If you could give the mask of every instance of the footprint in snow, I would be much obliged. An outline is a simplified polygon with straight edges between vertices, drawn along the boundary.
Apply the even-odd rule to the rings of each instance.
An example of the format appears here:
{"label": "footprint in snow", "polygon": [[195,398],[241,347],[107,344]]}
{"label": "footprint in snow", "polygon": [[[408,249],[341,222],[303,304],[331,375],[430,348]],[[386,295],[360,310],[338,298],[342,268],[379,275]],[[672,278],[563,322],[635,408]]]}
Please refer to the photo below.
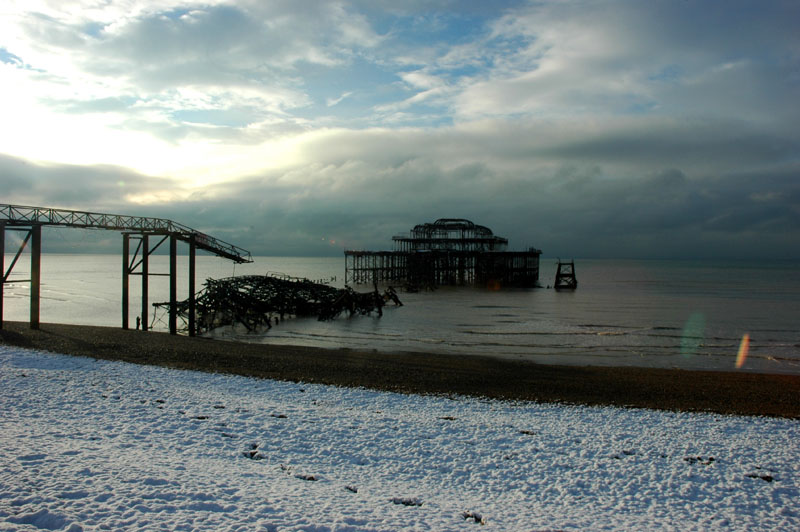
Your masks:
{"label": "footprint in snow", "polygon": [[[632,450],[623,450],[621,454],[624,456],[632,456],[636,454],[636,452]],[[620,454],[617,454],[613,456],[613,458],[618,460],[623,458]],[[713,461],[713,457],[711,460]]]}
{"label": "footprint in snow", "polygon": [[259,460],[263,460],[265,457],[262,453],[256,450],[247,450],[249,451],[245,451],[241,454],[246,457],[250,459],[258,461]]}
{"label": "footprint in snow", "polygon": [[33,454],[19,456],[16,458],[18,461],[25,462],[31,462],[40,461],[46,459],[47,455],[43,453]]}
{"label": "footprint in snow", "polygon": [[701,456],[686,456],[683,460],[690,464],[699,463],[703,465],[709,465],[715,461],[715,457],[709,457],[705,458]]}
{"label": "footprint in snow", "polygon": [[486,525],[486,519],[479,513],[471,511],[465,511],[462,515],[465,520],[469,521],[473,521],[482,525]]}
{"label": "footprint in snow", "polygon": [[259,444],[257,443],[252,443],[247,450],[243,451],[242,454],[245,457],[254,460],[262,460],[266,457],[258,450]]}
{"label": "footprint in snow", "polygon": [[396,497],[391,499],[391,502],[398,505],[411,506],[422,506],[423,504],[422,500],[418,498],[400,498]]}
{"label": "footprint in snow", "polygon": [[748,474],[744,475],[749,478],[759,478],[767,482],[772,482],[776,479],[771,475],[767,474],[753,473]]}

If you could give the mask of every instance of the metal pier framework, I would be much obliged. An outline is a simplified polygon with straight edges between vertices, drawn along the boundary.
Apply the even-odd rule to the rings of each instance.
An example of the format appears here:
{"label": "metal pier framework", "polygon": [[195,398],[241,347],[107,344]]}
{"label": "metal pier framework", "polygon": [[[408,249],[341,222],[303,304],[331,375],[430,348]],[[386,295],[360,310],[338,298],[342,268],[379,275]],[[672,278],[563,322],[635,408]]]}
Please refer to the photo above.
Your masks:
{"label": "metal pier framework", "polygon": [[531,248],[526,251],[506,251],[507,239],[494,235],[490,229],[467,220],[443,218],[432,223],[418,224],[408,234],[393,236],[395,251],[345,251],[346,264],[345,283],[368,284],[380,282],[403,283],[415,288],[445,285],[469,285],[495,288],[507,286],[531,287],[538,286],[540,250]]}
{"label": "metal pier framework", "polygon": [[[195,256],[198,249],[203,250],[238,263],[253,262],[250,253],[243,249],[167,219],[96,213],[59,209],[0,204],[0,305],[0,330],[3,325],[3,290],[5,284],[15,282],[30,282],[30,327],[38,330],[40,322],[41,262],[42,226],[51,226],[120,231],[123,237],[122,264],[122,329],[129,329],[130,276],[142,276],[141,328],[147,331],[148,301],[148,280],[150,276],[159,275],[169,276],[170,305],[169,318],[169,329],[171,334],[177,334],[177,241],[187,242],[189,249],[189,270],[188,274],[189,294],[188,331],[190,335],[195,335]],[[169,240],[169,273],[152,273],[149,268],[149,258],[152,253]],[[30,279],[12,280],[8,278],[29,241],[31,245]],[[6,270],[5,263],[5,231],[19,231],[25,234],[13,259]],[[136,243],[135,250],[131,254],[131,243]]]}

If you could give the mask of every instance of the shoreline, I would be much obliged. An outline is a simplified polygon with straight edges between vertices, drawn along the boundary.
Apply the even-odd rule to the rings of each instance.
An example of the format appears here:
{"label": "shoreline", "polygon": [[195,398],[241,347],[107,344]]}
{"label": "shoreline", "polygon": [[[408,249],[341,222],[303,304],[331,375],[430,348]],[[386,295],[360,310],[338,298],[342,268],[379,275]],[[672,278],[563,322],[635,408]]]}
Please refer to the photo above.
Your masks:
{"label": "shoreline", "polygon": [[0,344],[64,354],[191,370],[233,374],[251,377],[365,388],[402,393],[470,396],[504,400],[630,407],[677,411],[697,411],[742,415],[758,415],[800,419],[800,376],[792,375],[631,367],[545,365],[486,356],[419,353],[388,353],[342,348],[336,349],[247,343],[175,336],[160,332],[146,332],[108,327],[43,323],[37,331],[24,322],[4,322],[0,335]]}

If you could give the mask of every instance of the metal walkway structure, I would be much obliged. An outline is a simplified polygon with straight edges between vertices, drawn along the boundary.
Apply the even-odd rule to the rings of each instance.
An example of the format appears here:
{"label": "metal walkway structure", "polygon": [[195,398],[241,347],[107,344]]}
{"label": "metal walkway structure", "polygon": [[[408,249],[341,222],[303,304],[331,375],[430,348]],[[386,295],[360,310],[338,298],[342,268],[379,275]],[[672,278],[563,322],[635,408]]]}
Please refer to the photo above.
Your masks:
{"label": "metal walkway structure", "polygon": [[[170,299],[169,326],[171,335],[177,333],[177,313],[176,309],[177,291],[177,241],[189,244],[189,334],[194,335],[196,331],[194,302],[195,290],[195,257],[197,248],[238,263],[253,262],[248,251],[168,219],[87,212],[61,209],[0,204],[0,289],[0,330],[3,323],[3,287],[8,282],[30,282],[30,326],[35,329],[39,328],[40,316],[41,260],[41,230],[43,226],[51,226],[120,231],[123,237],[122,282],[122,329],[129,329],[129,279],[131,275],[142,276],[142,301],[140,322],[143,330],[147,330],[148,300],[148,277],[155,275],[169,275]],[[149,256],[167,240],[169,241],[170,270],[168,274],[151,273],[149,269]],[[20,256],[30,241],[31,247],[31,278],[23,280],[9,280],[10,275]],[[5,231],[20,231],[26,234],[9,267],[5,269]],[[131,242],[138,242],[135,250],[131,255]]]}

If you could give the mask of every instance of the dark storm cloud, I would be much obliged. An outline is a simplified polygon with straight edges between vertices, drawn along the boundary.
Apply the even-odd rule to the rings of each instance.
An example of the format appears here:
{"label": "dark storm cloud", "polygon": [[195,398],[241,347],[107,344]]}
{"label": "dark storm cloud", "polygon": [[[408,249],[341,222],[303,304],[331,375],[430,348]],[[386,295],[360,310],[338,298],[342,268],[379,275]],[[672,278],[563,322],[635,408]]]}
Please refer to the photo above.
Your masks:
{"label": "dark storm cloud", "polygon": [[786,244],[769,252],[772,257],[797,257],[797,250],[789,243],[800,237],[798,168],[791,166],[755,174],[730,172],[723,175],[689,175],[672,167],[648,174],[609,175],[601,165],[560,164],[550,169],[539,168],[528,177],[510,177],[503,170],[483,165],[466,165],[444,170],[422,160],[411,160],[389,169],[351,161],[325,167],[296,169],[289,178],[281,174],[229,184],[214,191],[207,214],[210,220],[236,211],[250,227],[239,234],[256,249],[269,249],[278,254],[285,250],[303,254],[336,253],[345,247],[360,249],[389,249],[392,235],[409,230],[414,224],[442,217],[464,217],[485,225],[511,240],[512,247],[538,246],[550,254],[581,256],[655,256],[660,257],[747,256],[746,246],[761,247],[758,234],[769,230],[772,241]]}
{"label": "dark storm cloud", "polygon": [[593,129],[582,135],[576,134],[552,147],[545,140],[541,149],[542,154],[566,160],[573,160],[623,163],[645,167],[670,161],[693,166],[712,166],[730,169],[755,165],[768,165],[795,160],[800,152],[800,137],[792,132],[778,132],[762,129],[737,120],[688,119],[677,121],[670,119],[662,120],[643,119],[615,125],[613,120],[606,121],[602,129]]}
{"label": "dark storm cloud", "polygon": [[391,249],[391,236],[409,230],[413,225],[441,217],[464,217],[488,226],[511,241],[512,248],[537,246],[551,256],[649,256],[658,257],[749,256],[749,249],[758,250],[773,258],[798,258],[795,243],[800,237],[800,183],[797,166],[755,175],[746,173],[699,178],[673,168],[644,176],[612,177],[596,166],[562,165],[528,178],[510,179],[494,168],[476,166],[437,170],[422,162],[410,162],[376,174],[369,165],[344,164],[338,167],[296,169],[290,179],[282,173],[211,187],[179,201],[142,205],[125,202],[119,181],[136,178],[136,192],[167,184],[161,180],[128,174],[112,168],[46,168],[3,157],[2,185],[14,199],[44,198],[45,205],[169,218],[249,249],[256,254],[337,255],[344,249]]}

